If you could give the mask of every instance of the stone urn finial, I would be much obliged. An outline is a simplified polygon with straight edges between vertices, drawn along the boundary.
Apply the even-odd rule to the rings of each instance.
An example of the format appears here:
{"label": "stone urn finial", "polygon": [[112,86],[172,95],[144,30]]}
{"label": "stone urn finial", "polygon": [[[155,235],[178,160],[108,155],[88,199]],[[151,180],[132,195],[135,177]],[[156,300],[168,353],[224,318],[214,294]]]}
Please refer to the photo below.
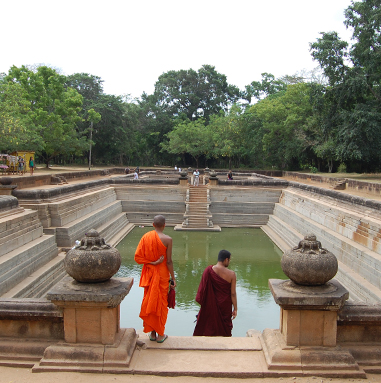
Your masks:
{"label": "stone urn finial", "polygon": [[313,234],[308,234],[300,241],[298,246],[285,252],[282,257],[281,262],[281,266],[285,275],[289,277],[295,284],[312,286],[323,285],[336,275],[338,268],[338,263],[334,254],[327,250],[321,247],[321,243],[316,240],[316,236]]}
{"label": "stone urn finial", "polygon": [[1,177],[0,180],[0,184],[3,185],[11,185],[12,183],[12,178],[10,177]]}
{"label": "stone urn finial", "polygon": [[216,178],[217,176],[217,174],[215,170],[211,170],[209,176],[212,178]]}
{"label": "stone urn finial", "polygon": [[72,249],[67,252],[64,262],[64,266],[68,274],[78,282],[93,283],[103,282],[108,280],[118,271],[121,264],[121,257],[118,250],[106,244],[104,239],[100,237],[98,232],[92,228],[81,241],[81,242]]}

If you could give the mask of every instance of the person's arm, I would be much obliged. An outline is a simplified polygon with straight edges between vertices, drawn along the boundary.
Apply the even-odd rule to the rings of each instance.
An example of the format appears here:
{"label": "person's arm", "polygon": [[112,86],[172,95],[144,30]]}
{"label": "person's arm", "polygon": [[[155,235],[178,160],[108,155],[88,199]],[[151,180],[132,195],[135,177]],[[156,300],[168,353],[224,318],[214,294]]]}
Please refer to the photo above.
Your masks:
{"label": "person's arm", "polygon": [[163,262],[164,260],[164,256],[159,256],[161,257],[157,260],[149,263],[149,264],[153,265],[157,265]]}
{"label": "person's arm", "polygon": [[233,277],[231,283],[231,296],[233,307],[232,315],[232,319],[235,319],[237,315],[237,303],[236,284],[236,275],[233,271]]}
{"label": "person's arm", "polygon": [[171,276],[171,280],[172,279],[174,283],[171,287],[173,286],[173,288],[176,287],[176,283],[173,266],[172,255],[172,238],[170,238],[169,241],[167,248],[167,266]]}

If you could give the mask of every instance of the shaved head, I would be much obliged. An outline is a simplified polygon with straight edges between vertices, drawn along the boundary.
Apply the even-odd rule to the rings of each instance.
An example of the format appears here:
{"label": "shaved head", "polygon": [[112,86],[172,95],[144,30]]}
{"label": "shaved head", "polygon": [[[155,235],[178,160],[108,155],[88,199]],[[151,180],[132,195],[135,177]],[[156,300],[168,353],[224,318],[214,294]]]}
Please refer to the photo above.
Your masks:
{"label": "shaved head", "polygon": [[162,215],[156,215],[154,218],[154,219],[153,223],[155,227],[161,228],[165,226],[165,217]]}

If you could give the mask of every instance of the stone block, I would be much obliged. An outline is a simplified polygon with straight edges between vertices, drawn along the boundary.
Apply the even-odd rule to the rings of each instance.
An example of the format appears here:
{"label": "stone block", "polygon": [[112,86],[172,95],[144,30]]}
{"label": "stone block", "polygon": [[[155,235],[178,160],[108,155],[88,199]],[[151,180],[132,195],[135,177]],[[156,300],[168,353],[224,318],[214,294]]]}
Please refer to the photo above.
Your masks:
{"label": "stone block", "polygon": [[65,336],[66,343],[88,343],[113,344],[116,338],[116,334],[120,331],[119,308],[120,303],[128,293],[133,283],[133,278],[113,278],[106,282],[98,283],[81,283],[74,280],[69,276],[59,283],[47,294],[47,298],[63,309]]}

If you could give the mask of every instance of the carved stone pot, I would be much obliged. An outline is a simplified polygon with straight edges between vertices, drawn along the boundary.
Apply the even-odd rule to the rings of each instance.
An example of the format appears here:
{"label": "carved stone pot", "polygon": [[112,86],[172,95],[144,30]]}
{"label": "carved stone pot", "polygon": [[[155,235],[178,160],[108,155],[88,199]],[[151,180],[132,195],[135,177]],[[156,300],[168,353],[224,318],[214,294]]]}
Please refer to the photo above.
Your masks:
{"label": "carved stone pot", "polygon": [[338,263],[334,254],[321,247],[321,243],[316,240],[316,236],[313,234],[309,234],[305,236],[304,240],[300,241],[298,246],[284,253],[281,260],[281,266],[285,275],[289,277],[295,284],[312,286],[323,285],[336,275],[338,268]]}
{"label": "carved stone pot", "polygon": [[64,262],[64,266],[68,274],[78,282],[93,283],[103,282],[108,280],[118,271],[121,264],[121,257],[118,250],[106,244],[105,243],[104,239],[99,236],[98,232],[92,229],[87,233],[85,238],[82,239],[80,244],[67,252]]}
{"label": "carved stone pot", "polygon": [[12,178],[10,177],[1,177],[0,180],[0,184],[3,185],[11,185],[12,183]]}

